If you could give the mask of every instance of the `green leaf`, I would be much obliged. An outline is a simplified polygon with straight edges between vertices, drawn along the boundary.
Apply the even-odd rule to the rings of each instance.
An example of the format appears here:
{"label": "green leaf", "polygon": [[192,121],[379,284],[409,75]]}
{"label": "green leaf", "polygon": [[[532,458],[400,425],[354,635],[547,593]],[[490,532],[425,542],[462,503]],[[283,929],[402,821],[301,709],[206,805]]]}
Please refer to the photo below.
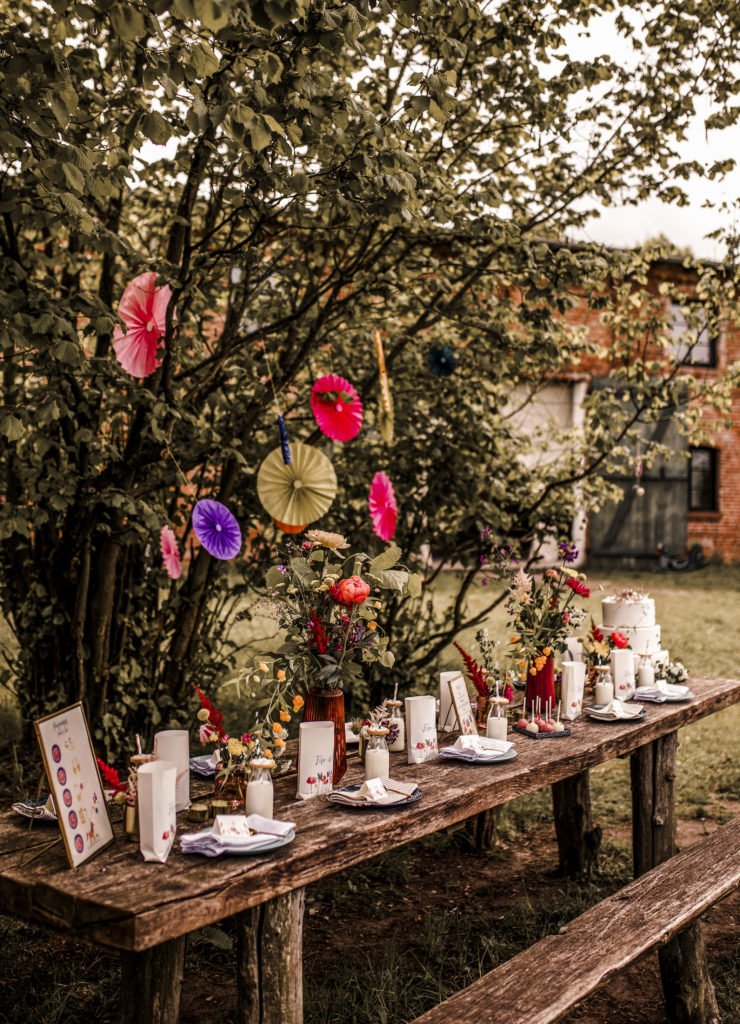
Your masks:
{"label": "green leaf", "polygon": [[400,570],[391,569],[375,572],[370,574],[378,583],[381,588],[385,589],[396,590],[401,593],[405,590],[409,577],[408,572]]}
{"label": "green leaf", "polygon": [[409,597],[413,598],[417,598],[421,596],[423,583],[421,576],[415,573],[409,575],[407,586],[407,592]]}
{"label": "green leaf", "polygon": [[402,553],[400,547],[392,542],[383,552],[370,561],[369,571],[374,574],[382,570],[390,569],[398,563]]}
{"label": "green leaf", "polygon": [[219,68],[219,61],[212,48],[207,42],[200,42],[193,47],[190,56],[191,64],[199,77],[206,77],[214,73]]}
{"label": "green leaf", "polygon": [[52,351],[54,356],[62,362],[75,366],[80,364],[81,360],[81,352],[78,344],[68,340],[62,339],[55,344]]}
{"label": "green leaf", "polygon": [[259,63],[263,81],[268,84],[272,84],[277,82],[281,79],[284,69],[283,63],[276,54],[269,52],[263,56]]}
{"label": "green leaf", "polygon": [[18,440],[23,436],[25,428],[22,422],[8,410],[0,411],[0,434],[6,437],[8,441],[12,442]]}
{"label": "green leaf", "polygon": [[393,667],[395,663],[395,656],[392,651],[385,650],[381,655],[379,659],[380,664],[384,667],[389,669]]}
{"label": "green leaf", "polygon": [[172,128],[160,113],[156,111],[150,111],[141,119],[141,129],[144,135],[153,142],[160,145],[166,144],[173,133]]}
{"label": "green leaf", "polygon": [[125,41],[141,38],[146,32],[146,24],[143,16],[137,7],[128,3],[114,5],[109,12],[109,16],[116,34]]}
{"label": "green leaf", "polygon": [[252,147],[256,152],[259,152],[267,147],[272,142],[272,134],[262,117],[257,117],[250,125],[249,130]]}

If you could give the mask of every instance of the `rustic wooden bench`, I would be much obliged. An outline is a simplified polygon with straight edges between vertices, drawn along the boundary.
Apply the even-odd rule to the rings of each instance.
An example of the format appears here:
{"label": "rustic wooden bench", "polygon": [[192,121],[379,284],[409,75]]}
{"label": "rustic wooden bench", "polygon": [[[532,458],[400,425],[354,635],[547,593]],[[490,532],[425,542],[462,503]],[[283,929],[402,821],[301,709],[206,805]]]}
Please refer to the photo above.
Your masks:
{"label": "rustic wooden bench", "polygon": [[[702,841],[645,874],[569,923],[558,935],[550,935],[421,1016],[412,1024],[486,1024],[489,1020],[501,1024],[550,1024],[561,1019],[577,1004],[642,955],[661,945],[668,956],[661,958],[669,1020],[711,1020],[717,1004],[707,1016],[703,1007],[702,980],[691,973],[696,963],[696,943],[702,941],[698,928],[691,923],[740,884],[740,819],[735,819]],[[674,985],[675,959],[681,960],[680,969],[692,975],[681,991],[688,992],[689,1004],[675,1005],[681,998]]]}
{"label": "rustic wooden bench", "polygon": [[[566,741],[536,741],[516,736],[517,759],[494,766],[478,766],[440,761],[408,766],[404,755],[392,754],[391,772],[396,778],[420,782],[424,799],[395,814],[359,814],[329,805],[323,797],[297,804],[294,778],[276,782],[276,816],[297,822],[296,841],[268,856],[212,860],[182,855],[176,844],[166,865],[143,863],[137,848],[121,839],[79,869],[70,872],[60,846],[46,852],[49,832],[35,827],[32,836],[11,812],[0,813],[0,910],[39,925],[45,924],[79,938],[122,952],[121,1021],[130,1024],[176,1024],[187,933],[234,916],[238,926],[237,1003],[239,1024],[300,1024],[302,1017],[301,951],[305,886],[414,840],[452,826],[546,786],[564,787],[593,767],[619,757],[632,757],[634,867],[638,875],[673,854],[673,765],[679,729],[740,701],[740,680],[691,679],[695,697],[687,703],[651,705],[644,721],[606,725],[580,719]],[[360,782],[363,770],[354,758],[345,782]],[[181,819],[178,829],[194,829]]]}

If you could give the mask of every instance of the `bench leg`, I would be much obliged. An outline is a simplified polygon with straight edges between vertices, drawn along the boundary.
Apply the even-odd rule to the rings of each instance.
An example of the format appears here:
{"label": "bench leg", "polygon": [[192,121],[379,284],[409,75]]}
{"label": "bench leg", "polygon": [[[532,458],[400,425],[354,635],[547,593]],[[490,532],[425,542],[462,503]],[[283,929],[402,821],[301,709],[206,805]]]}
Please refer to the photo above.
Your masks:
{"label": "bench leg", "polygon": [[185,935],[141,952],[121,952],[121,988],[118,1024],[177,1024],[184,967],[186,940]]}
{"label": "bench leg", "polygon": [[602,836],[601,828],[593,824],[590,790],[589,771],[584,771],[552,785],[553,812],[559,852],[559,874],[566,877],[584,875],[589,875],[598,864],[598,853]]}
{"label": "bench leg", "polygon": [[[675,796],[674,789],[677,736],[675,732],[638,749],[631,757],[631,770],[633,817],[633,865],[636,878],[669,859],[675,852]],[[700,925],[697,920],[673,938],[658,952],[668,1021],[672,1024],[714,1024],[719,1018],[715,993],[709,976]]]}
{"label": "bench leg", "polygon": [[237,915],[237,1024],[303,1024],[303,920],[305,904],[305,889],[298,889]]}

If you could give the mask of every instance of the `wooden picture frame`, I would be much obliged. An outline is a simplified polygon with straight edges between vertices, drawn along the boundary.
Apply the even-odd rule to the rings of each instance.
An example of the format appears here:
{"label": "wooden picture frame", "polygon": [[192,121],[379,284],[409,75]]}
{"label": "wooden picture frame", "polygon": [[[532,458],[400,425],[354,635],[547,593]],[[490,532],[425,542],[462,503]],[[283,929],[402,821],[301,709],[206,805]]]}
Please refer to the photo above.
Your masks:
{"label": "wooden picture frame", "polygon": [[36,720],[34,726],[58,819],[60,829],[70,867],[76,868],[99,853],[113,842],[114,834],[105,798],[104,787],[93,748],[91,735],[82,704],[78,702],[64,709]]}
{"label": "wooden picture frame", "polygon": [[472,710],[468,690],[463,676],[460,674],[456,677],[448,680],[452,705],[455,711],[461,735],[479,735]]}

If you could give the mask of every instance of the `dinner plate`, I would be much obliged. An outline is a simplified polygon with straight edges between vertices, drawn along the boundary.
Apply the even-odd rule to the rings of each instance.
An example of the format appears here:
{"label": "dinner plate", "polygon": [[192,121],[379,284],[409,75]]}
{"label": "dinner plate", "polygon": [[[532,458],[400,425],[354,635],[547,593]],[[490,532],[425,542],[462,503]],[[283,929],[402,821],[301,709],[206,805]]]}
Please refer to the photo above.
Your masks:
{"label": "dinner plate", "polygon": [[591,720],[609,723],[625,723],[641,721],[646,717],[647,712],[646,708],[642,708],[640,714],[627,718],[619,718],[613,715],[606,715],[599,713],[607,705],[592,705],[584,708],[584,712]]}
{"label": "dinner plate", "polygon": [[353,784],[334,791],[328,795],[328,801],[339,807],[345,807],[349,809],[368,810],[379,810],[394,809],[416,803],[422,796],[422,791],[418,787],[410,796],[406,797],[399,794],[397,800],[382,803],[364,802],[345,803],[344,801],[333,799],[334,795],[338,793],[345,793],[350,794],[358,792],[361,788],[361,784]]}
{"label": "dinner plate", "polygon": [[481,753],[477,753],[473,751],[465,752],[452,752],[453,748],[449,747],[439,749],[440,757],[453,761],[458,761],[477,764],[494,764],[511,761],[517,756],[517,751],[513,748],[494,757],[489,754]]}

